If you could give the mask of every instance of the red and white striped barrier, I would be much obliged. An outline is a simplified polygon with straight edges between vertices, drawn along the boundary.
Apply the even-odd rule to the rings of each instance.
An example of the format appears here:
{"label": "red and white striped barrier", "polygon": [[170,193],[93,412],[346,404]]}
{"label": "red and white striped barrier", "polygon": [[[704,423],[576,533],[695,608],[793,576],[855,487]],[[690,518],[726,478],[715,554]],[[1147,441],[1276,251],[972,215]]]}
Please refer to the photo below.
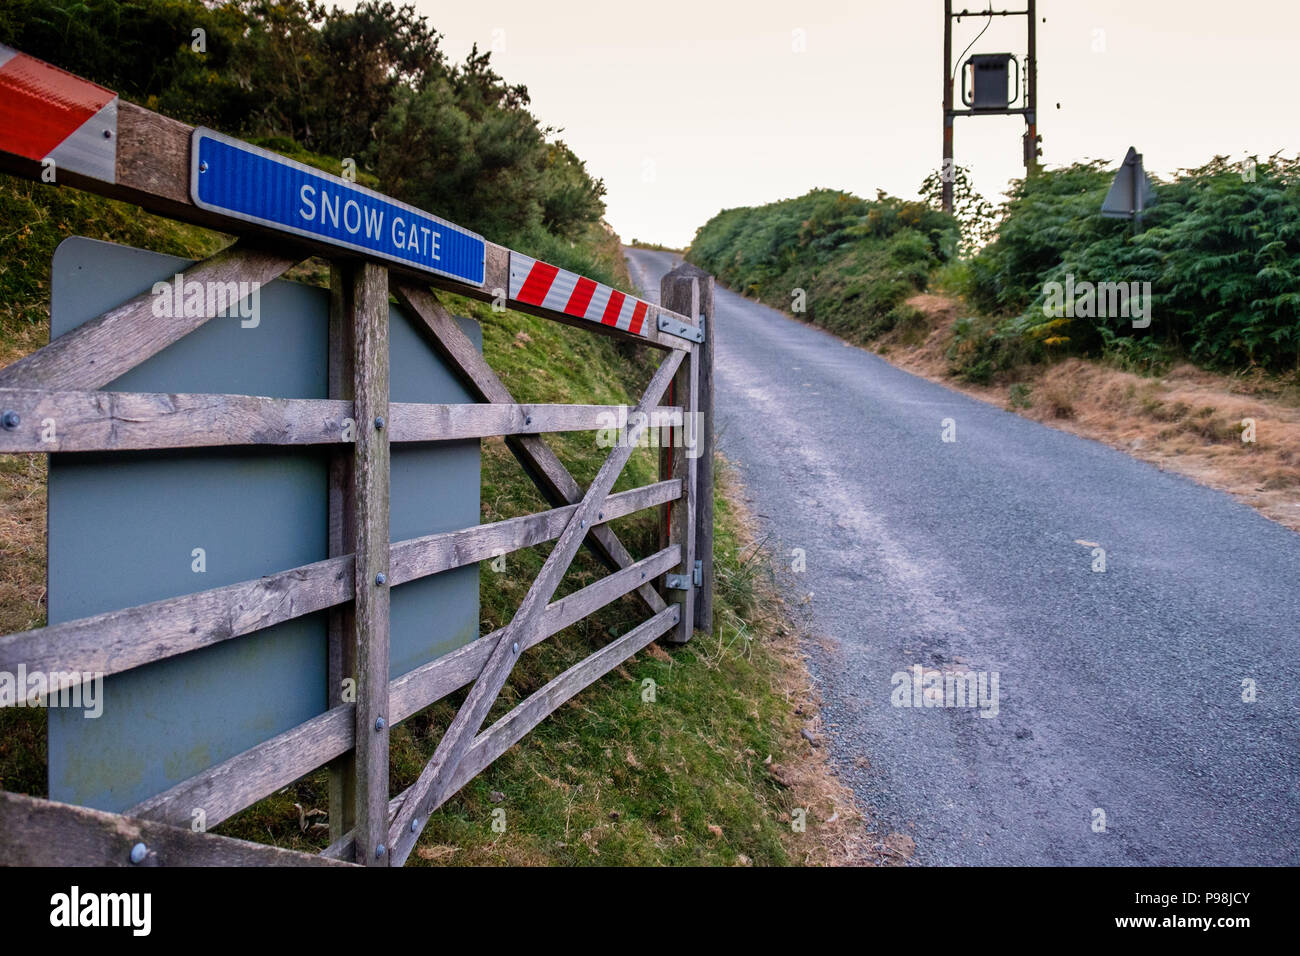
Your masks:
{"label": "red and white striped barrier", "polygon": [[54,160],[55,182],[59,171],[66,170],[111,183],[116,182],[117,94],[0,43],[0,151],[35,161]]}
{"label": "red and white striped barrier", "polygon": [[637,335],[645,335],[644,327],[650,306],[646,302],[579,275],[511,251],[509,259],[509,298],[515,301],[618,328]]}

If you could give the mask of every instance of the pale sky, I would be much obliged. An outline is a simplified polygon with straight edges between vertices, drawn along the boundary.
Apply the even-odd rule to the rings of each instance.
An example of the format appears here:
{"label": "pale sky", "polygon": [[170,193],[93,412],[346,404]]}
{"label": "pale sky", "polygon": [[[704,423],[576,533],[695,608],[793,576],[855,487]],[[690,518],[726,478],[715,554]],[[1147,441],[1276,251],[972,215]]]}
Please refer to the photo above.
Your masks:
{"label": "pale sky", "polygon": [[[507,81],[528,86],[534,113],[546,124],[563,127],[562,137],[607,185],[607,218],[623,238],[685,246],[701,224],[722,209],[797,196],[815,187],[840,188],[871,199],[877,188],[911,199],[927,172],[940,166],[942,121],[942,0],[802,0],[796,3],[767,0],[660,0],[650,3],[514,0],[456,4],[417,0],[453,60],[461,60],[476,41]],[[1098,157],[1117,164],[1131,144],[1144,154],[1147,170],[1160,175],[1206,162],[1214,155],[1300,153],[1300,106],[1297,95],[1300,0],[1038,0],[1039,126],[1046,165]],[[999,202],[1010,178],[1021,175],[1023,118],[1017,116],[957,118],[955,130],[956,162],[973,168],[977,189]],[[1025,17],[996,18],[970,52],[1025,52]],[[988,21],[973,16],[954,25],[954,60]],[[987,0],[955,0],[954,8],[987,9]],[[1024,0],[1004,0],[994,10],[1024,10]]]}

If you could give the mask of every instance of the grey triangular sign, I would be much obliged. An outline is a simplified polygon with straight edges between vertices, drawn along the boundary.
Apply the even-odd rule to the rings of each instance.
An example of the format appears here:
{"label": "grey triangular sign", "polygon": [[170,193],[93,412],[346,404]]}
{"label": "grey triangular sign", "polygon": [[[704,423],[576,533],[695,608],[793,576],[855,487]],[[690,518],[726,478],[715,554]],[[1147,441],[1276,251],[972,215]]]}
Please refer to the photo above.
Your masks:
{"label": "grey triangular sign", "polygon": [[1142,211],[1155,204],[1155,191],[1144,172],[1142,156],[1131,146],[1101,207],[1101,214],[1107,217],[1131,219],[1141,215]]}

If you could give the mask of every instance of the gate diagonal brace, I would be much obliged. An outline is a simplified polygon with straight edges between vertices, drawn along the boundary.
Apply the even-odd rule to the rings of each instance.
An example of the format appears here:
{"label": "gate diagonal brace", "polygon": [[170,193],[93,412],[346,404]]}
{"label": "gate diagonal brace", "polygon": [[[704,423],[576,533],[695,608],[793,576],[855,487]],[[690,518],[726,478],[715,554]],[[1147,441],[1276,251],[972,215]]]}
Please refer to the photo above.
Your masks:
{"label": "gate diagonal brace", "polygon": [[[397,283],[393,291],[402,307],[422,323],[432,337],[435,345],[470,387],[486,402],[513,404],[515,400],[495,373],[474,348],[433,293],[416,285]],[[541,435],[516,435],[506,439],[506,443],[548,502],[555,508],[582,501],[583,491]],[[590,528],[586,543],[600,561],[613,572],[633,564],[632,557],[610,526],[602,524]],[[663,611],[667,605],[651,584],[645,584],[636,591],[654,614]]]}
{"label": "gate diagonal brace", "polygon": [[[392,865],[401,865],[414,847],[424,823],[450,792],[458,767],[473,742],[528,639],[586,535],[586,529],[633,452],[639,432],[647,426],[644,414],[637,416],[639,423],[629,430],[626,441],[619,442],[602,465],[569,522],[494,649],[431,758],[393,820],[389,834]],[[687,353],[675,349],[663,359],[635,410],[641,414],[658,403]]]}

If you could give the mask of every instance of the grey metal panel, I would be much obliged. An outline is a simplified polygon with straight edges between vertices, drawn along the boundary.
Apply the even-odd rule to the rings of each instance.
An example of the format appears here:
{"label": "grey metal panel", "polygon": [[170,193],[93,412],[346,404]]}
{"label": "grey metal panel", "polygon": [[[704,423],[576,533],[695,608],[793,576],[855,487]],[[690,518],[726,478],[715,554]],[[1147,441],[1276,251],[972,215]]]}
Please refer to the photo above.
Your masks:
{"label": "grey metal panel", "polygon": [[[327,557],[327,461],[324,449],[246,448],[51,456],[49,492],[49,621],[53,623],[245,580]],[[77,710],[49,711],[50,798],[117,812],[323,711],[326,704],[325,615],[316,614],[105,680],[103,716],[88,720]],[[107,386],[111,390],[222,392],[297,398],[326,398],[328,293],[279,280],[261,289],[261,321],[256,328],[242,328],[238,316],[213,320]],[[478,523],[478,441],[394,448],[391,514],[394,540]],[[55,337],[189,265],[188,261],[77,237],[61,244],[54,257],[51,316]],[[395,588],[392,607],[393,677],[478,636],[478,568],[471,567]],[[452,402],[473,400],[399,312],[391,311],[392,400]],[[192,550],[205,548],[206,572],[192,571]],[[481,348],[481,334],[473,321],[459,321]]]}
{"label": "grey metal panel", "polygon": [[[394,541],[477,525],[480,520],[480,441],[465,441],[395,445],[391,450],[390,537]],[[390,607],[390,677],[396,677],[479,636],[479,566],[473,565],[394,587]],[[395,402],[466,403],[476,401],[458,380],[448,373],[440,359],[400,311],[390,309],[390,399]],[[476,322],[458,317],[457,322],[481,351],[482,331]]]}
{"label": "grey metal panel", "polygon": [[[238,316],[212,319],[104,388],[110,391],[202,392],[258,395],[285,398],[328,398],[327,357],[328,291],[291,282],[275,281],[260,290],[261,318],[256,328],[244,328]],[[193,261],[76,236],[61,243],[54,255],[51,298],[51,337],[58,336],[162,281],[168,281]]]}

